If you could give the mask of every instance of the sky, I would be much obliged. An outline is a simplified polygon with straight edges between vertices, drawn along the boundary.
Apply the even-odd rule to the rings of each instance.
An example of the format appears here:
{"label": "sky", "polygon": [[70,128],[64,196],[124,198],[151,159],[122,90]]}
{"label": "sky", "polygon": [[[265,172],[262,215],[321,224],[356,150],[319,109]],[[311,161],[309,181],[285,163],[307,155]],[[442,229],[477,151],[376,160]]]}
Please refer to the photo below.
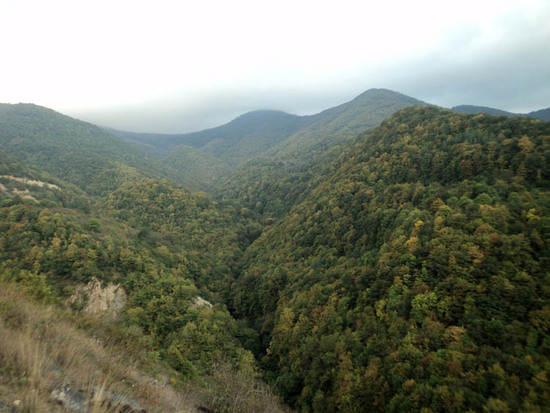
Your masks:
{"label": "sky", "polygon": [[123,130],[146,132],[183,133],[220,125],[250,110],[275,109],[301,115],[312,114],[348,101],[369,88],[386,88],[444,107],[473,104],[522,113],[550,107],[550,1],[546,0],[376,1],[279,0],[275,1],[221,0],[0,0],[0,103],[35,103],[83,120]]}

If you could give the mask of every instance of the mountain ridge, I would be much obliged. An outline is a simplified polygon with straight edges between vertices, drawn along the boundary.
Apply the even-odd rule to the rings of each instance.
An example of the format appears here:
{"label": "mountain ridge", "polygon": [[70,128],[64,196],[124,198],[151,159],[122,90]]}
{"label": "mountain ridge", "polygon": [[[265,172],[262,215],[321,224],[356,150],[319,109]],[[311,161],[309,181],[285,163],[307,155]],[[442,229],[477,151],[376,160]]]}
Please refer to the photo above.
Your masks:
{"label": "mountain ridge", "polygon": [[[291,406],[304,411],[543,411],[548,404],[550,292],[549,285],[550,217],[550,123],[519,117],[462,114],[426,105],[388,90],[374,90],[319,117],[278,145],[244,163],[225,183],[227,192],[217,200],[177,187],[153,162],[150,170],[139,163],[152,161],[118,138],[52,113],[27,107],[29,116],[11,117],[0,111],[0,240],[0,288],[23,291],[39,300],[63,307],[74,290],[94,280],[120,284],[129,297],[119,320],[77,321],[84,310],[75,303],[63,310],[89,333],[90,342],[107,341],[133,359],[160,361],[171,369],[163,382],[166,389],[188,389],[198,397],[194,410],[282,411],[270,388]],[[0,411],[13,394],[29,393],[22,407],[32,412],[32,397],[41,397],[41,411],[50,411],[52,384],[60,383],[59,370],[66,371],[83,355],[73,350],[64,358],[33,351],[42,358],[24,364],[10,348],[16,337],[32,337],[33,348],[52,349],[59,338],[49,317],[24,317],[25,300],[0,300],[0,372]],[[93,378],[84,366],[72,386],[105,377],[134,386],[134,380],[127,381],[125,365],[109,357]],[[193,163],[196,147],[178,145],[184,153],[163,163]],[[156,397],[137,387],[127,395],[150,406]],[[217,174],[202,164],[197,175]],[[260,368],[271,387],[266,389],[259,380]],[[28,180],[50,183],[60,188],[32,185]],[[83,187],[71,195],[72,187],[62,177]],[[159,405],[150,411],[176,411]],[[78,194],[90,202],[78,204]]]}
{"label": "mountain ridge", "polygon": [[345,145],[361,133],[376,126],[398,110],[411,105],[423,105],[427,103],[387,89],[370,89],[350,101],[312,116],[312,122],[307,126],[271,149],[239,166],[224,180],[217,185],[214,194],[217,199],[236,199],[244,203],[247,207],[272,217],[280,217],[317,185],[315,176],[329,173],[332,161],[337,155],[340,145]]}
{"label": "mountain ridge", "polygon": [[[362,134],[337,157],[335,169],[286,214],[262,233],[245,253],[245,265],[230,290],[235,314],[246,318],[261,331],[268,350],[264,367],[273,369],[274,385],[298,411],[364,411],[367,405],[371,411],[490,411],[492,406],[501,406],[504,411],[536,410],[544,401],[536,395],[538,366],[550,366],[545,349],[548,330],[537,321],[548,304],[548,224],[550,124],[530,119],[467,115],[424,105],[401,109],[372,132]],[[523,361],[530,345],[536,359],[519,378],[514,367]],[[486,373],[498,367],[497,388]],[[528,334],[541,338],[529,344]],[[523,389],[533,389],[532,399]]]}
{"label": "mountain ridge", "polygon": [[451,108],[451,110],[462,113],[475,114],[486,113],[494,116],[521,117],[528,117],[539,120],[546,121],[550,121],[550,106],[549,108],[532,111],[528,113],[517,113],[506,111],[499,109],[490,107],[474,105],[459,105]]}
{"label": "mountain ridge", "polygon": [[32,104],[0,104],[0,143],[4,152],[43,170],[56,177],[78,186],[94,194],[106,193],[128,177],[135,176],[145,176],[160,177],[166,174],[165,167],[121,139],[90,123],[77,120],[48,108]]}

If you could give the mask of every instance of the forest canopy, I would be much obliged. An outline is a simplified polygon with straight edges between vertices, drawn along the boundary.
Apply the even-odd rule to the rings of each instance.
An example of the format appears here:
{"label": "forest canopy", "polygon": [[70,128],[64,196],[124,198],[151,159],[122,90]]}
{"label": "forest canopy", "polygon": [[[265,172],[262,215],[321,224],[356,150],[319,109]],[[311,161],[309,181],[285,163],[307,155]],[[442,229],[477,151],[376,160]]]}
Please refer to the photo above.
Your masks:
{"label": "forest canopy", "polygon": [[[131,330],[147,356],[177,371],[179,381],[211,386],[221,365],[235,377],[252,377],[245,394],[253,395],[261,377],[292,408],[302,411],[415,411],[432,412],[475,411],[544,412],[550,404],[550,123],[526,118],[461,114],[428,106],[408,106],[374,127],[396,110],[417,102],[378,92],[385,104],[375,109],[368,95],[309,120],[299,132],[297,119],[283,132],[293,138],[242,165],[215,189],[218,198],[184,189],[170,178],[195,164],[183,157],[173,169],[101,129],[32,105],[0,106],[0,275],[3,282],[14,284],[40,302],[82,315],[83,307],[68,300],[78,287],[92,282],[120,284],[129,298],[117,322],[121,332]],[[224,401],[212,402],[208,408],[229,409]],[[357,136],[355,130],[367,124],[369,129]],[[226,164],[211,175],[228,172]],[[216,180],[202,177],[212,187]]]}

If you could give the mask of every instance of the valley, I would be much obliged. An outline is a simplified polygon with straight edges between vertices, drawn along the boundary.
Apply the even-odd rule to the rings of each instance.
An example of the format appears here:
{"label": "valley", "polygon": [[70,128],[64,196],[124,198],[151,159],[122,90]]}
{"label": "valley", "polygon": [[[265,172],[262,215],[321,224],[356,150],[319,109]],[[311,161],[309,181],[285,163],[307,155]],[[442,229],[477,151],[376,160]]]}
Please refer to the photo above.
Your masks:
{"label": "valley", "polygon": [[[18,400],[27,411],[71,410],[51,396],[64,386],[76,389],[91,407],[99,384],[108,394],[121,394],[149,411],[457,412],[462,411],[544,412],[550,402],[550,128],[545,109],[520,116],[490,108],[462,105],[449,110],[385,89],[371,89],[348,102],[313,115],[299,116],[271,110],[252,111],[216,128],[185,134],[144,134],[104,129],[33,104],[0,105],[0,327],[0,410]],[[121,287],[127,298],[119,314],[89,314],[85,303],[69,299],[91,283]],[[73,341],[101,361],[96,363],[71,348],[55,353],[58,340],[68,347]]]}

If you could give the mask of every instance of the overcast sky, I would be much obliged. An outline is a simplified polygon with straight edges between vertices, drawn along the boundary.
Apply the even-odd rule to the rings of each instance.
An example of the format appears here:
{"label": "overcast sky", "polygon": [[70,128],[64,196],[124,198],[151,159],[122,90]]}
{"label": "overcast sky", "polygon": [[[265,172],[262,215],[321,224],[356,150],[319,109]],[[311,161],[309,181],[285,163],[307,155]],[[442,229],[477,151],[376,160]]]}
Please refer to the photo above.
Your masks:
{"label": "overcast sky", "polygon": [[376,1],[279,0],[275,1],[213,0],[0,0],[0,103],[32,102],[92,122],[125,130],[176,133],[193,131],[222,124],[247,111],[257,109],[276,109],[302,115],[314,113],[350,100],[369,88],[387,88],[445,107],[463,104],[484,105],[517,112],[524,112],[550,107],[550,1],[546,0]]}

